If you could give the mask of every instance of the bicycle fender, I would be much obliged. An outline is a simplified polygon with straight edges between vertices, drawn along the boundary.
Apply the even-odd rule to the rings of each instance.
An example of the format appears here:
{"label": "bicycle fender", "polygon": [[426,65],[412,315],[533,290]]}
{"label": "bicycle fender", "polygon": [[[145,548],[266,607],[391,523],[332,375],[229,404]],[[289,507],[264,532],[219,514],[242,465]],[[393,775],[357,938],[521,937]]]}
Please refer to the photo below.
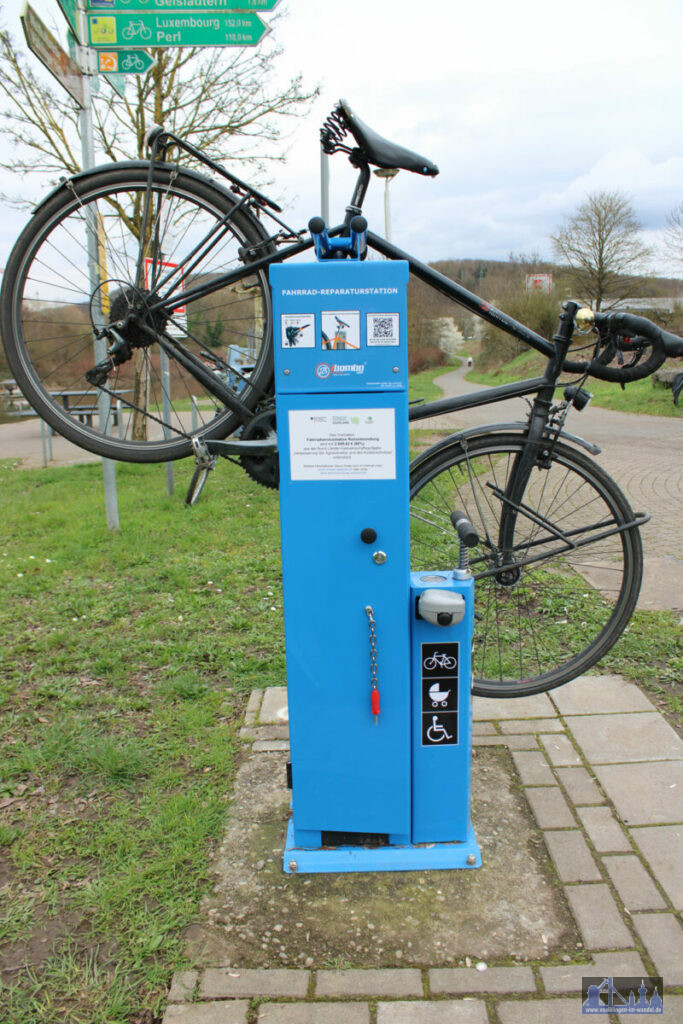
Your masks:
{"label": "bicycle fender", "polygon": [[[85,181],[90,177],[103,172],[110,171],[149,169],[149,160],[131,160],[102,164],[68,177],[62,177],[59,182],[31,211],[32,216],[36,215],[61,191],[69,190],[69,186]],[[182,175],[193,179],[204,186],[208,186],[221,193],[234,203],[238,201],[235,194],[214,179],[191,168],[181,167],[175,164],[168,164],[158,163],[161,168],[177,168]],[[254,217],[254,226],[261,230],[264,240],[269,236],[258,220]]]}
{"label": "bicycle fender", "polygon": [[[526,431],[528,424],[517,420],[516,422],[490,424],[468,428],[448,436],[415,457],[410,464],[411,473],[430,457],[439,451],[462,441],[493,433],[514,431],[522,433]],[[558,435],[561,440],[576,444],[595,456],[601,453],[601,448],[577,435],[562,430]]]}

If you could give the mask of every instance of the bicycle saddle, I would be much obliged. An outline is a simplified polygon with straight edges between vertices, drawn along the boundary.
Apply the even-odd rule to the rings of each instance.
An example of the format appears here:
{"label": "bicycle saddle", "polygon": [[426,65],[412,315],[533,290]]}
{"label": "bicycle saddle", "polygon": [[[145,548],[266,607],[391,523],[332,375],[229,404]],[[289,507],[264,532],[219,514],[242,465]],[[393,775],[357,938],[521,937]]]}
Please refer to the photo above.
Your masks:
{"label": "bicycle saddle", "polygon": [[341,150],[353,156],[353,152],[349,147],[340,144],[348,129],[353,136],[364,162],[388,169],[398,168],[429,176],[436,176],[440,171],[432,161],[416,153],[389,141],[375,132],[356,115],[346,101],[342,99],[328,118],[321,130],[321,141],[324,151],[330,154]]}

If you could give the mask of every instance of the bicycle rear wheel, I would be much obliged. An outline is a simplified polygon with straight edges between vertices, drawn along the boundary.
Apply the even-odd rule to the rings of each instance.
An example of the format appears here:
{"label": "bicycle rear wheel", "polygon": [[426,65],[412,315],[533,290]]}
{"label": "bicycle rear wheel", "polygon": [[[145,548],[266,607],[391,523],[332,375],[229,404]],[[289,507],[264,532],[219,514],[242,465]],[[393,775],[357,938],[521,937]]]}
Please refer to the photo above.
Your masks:
{"label": "bicycle rear wheel", "polygon": [[[53,428],[76,444],[99,455],[132,462],[164,461],[191,455],[191,435],[220,439],[235,430],[241,421],[186,370],[163,352],[154,336],[164,330],[187,350],[201,357],[249,409],[271,393],[272,382],[271,302],[266,272],[244,271],[240,279],[174,309],[168,321],[151,311],[145,318],[153,336],[140,332],[133,336],[130,357],[110,373],[103,390],[87,382],[85,373],[101,360],[94,353],[94,327],[123,320],[135,302],[157,290],[159,298],[179,294],[178,275],[187,273],[181,289],[208,284],[220,274],[244,267],[239,250],[259,243],[262,255],[273,251],[259,222],[244,208],[236,210],[237,198],[202,177],[165,165],[156,166],[145,244],[139,240],[149,165],[123,163],[79,177],[61,187],[37,210],[15,245],[4,276],[0,313],[3,339],[9,364],[26,399]],[[90,267],[96,261],[99,285],[92,288]],[[138,274],[141,247],[143,275]],[[96,408],[99,403],[102,418],[99,426]]]}
{"label": "bicycle rear wheel", "polygon": [[635,521],[629,503],[614,481],[594,462],[566,444],[556,444],[549,459],[538,460],[521,503],[525,509],[517,517],[512,551],[504,559],[499,546],[504,494],[515,460],[523,447],[522,435],[493,434],[464,441],[456,439],[417,458],[411,472],[411,568],[443,570],[458,564],[458,542],[448,516],[455,509],[463,510],[479,532],[480,539],[469,560],[475,581],[476,618],[473,657],[474,693],[485,696],[516,697],[545,691],[577,677],[599,661],[620,637],[635,608],[642,576],[642,547],[638,527],[615,531]]}

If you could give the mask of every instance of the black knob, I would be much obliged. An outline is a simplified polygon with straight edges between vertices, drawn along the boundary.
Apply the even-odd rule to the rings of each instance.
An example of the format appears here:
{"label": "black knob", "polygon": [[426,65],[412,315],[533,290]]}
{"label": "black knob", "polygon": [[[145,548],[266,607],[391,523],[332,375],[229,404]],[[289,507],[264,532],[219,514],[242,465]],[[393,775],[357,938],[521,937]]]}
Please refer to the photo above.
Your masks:
{"label": "black knob", "polygon": [[373,544],[377,539],[377,531],[372,528],[365,528],[360,532],[360,537],[363,542],[367,544]]}
{"label": "black knob", "polygon": [[437,621],[439,625],[443,626],[447,626],[451,625],[452,621],[452,614],[448,612],[439,612],[437,615]]}
{"label": "black knob", "polygon": [[473,525],[461,511],[453,511],[450,517],[452,524],[456,530],[462,543],[468,547],[473,547],[477,545],[479,541],[479,537],[477,532]]}

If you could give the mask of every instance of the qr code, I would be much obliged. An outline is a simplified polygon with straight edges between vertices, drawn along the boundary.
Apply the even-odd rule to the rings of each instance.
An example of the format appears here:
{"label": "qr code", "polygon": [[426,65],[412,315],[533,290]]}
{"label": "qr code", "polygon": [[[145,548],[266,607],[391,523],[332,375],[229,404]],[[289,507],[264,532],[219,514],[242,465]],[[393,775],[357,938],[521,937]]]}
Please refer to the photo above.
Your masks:
{"label": "qr code", "polygon": [[368,314],[367,319],[367,342],[368,346],[399,345],[399,314],[391,314]]}

